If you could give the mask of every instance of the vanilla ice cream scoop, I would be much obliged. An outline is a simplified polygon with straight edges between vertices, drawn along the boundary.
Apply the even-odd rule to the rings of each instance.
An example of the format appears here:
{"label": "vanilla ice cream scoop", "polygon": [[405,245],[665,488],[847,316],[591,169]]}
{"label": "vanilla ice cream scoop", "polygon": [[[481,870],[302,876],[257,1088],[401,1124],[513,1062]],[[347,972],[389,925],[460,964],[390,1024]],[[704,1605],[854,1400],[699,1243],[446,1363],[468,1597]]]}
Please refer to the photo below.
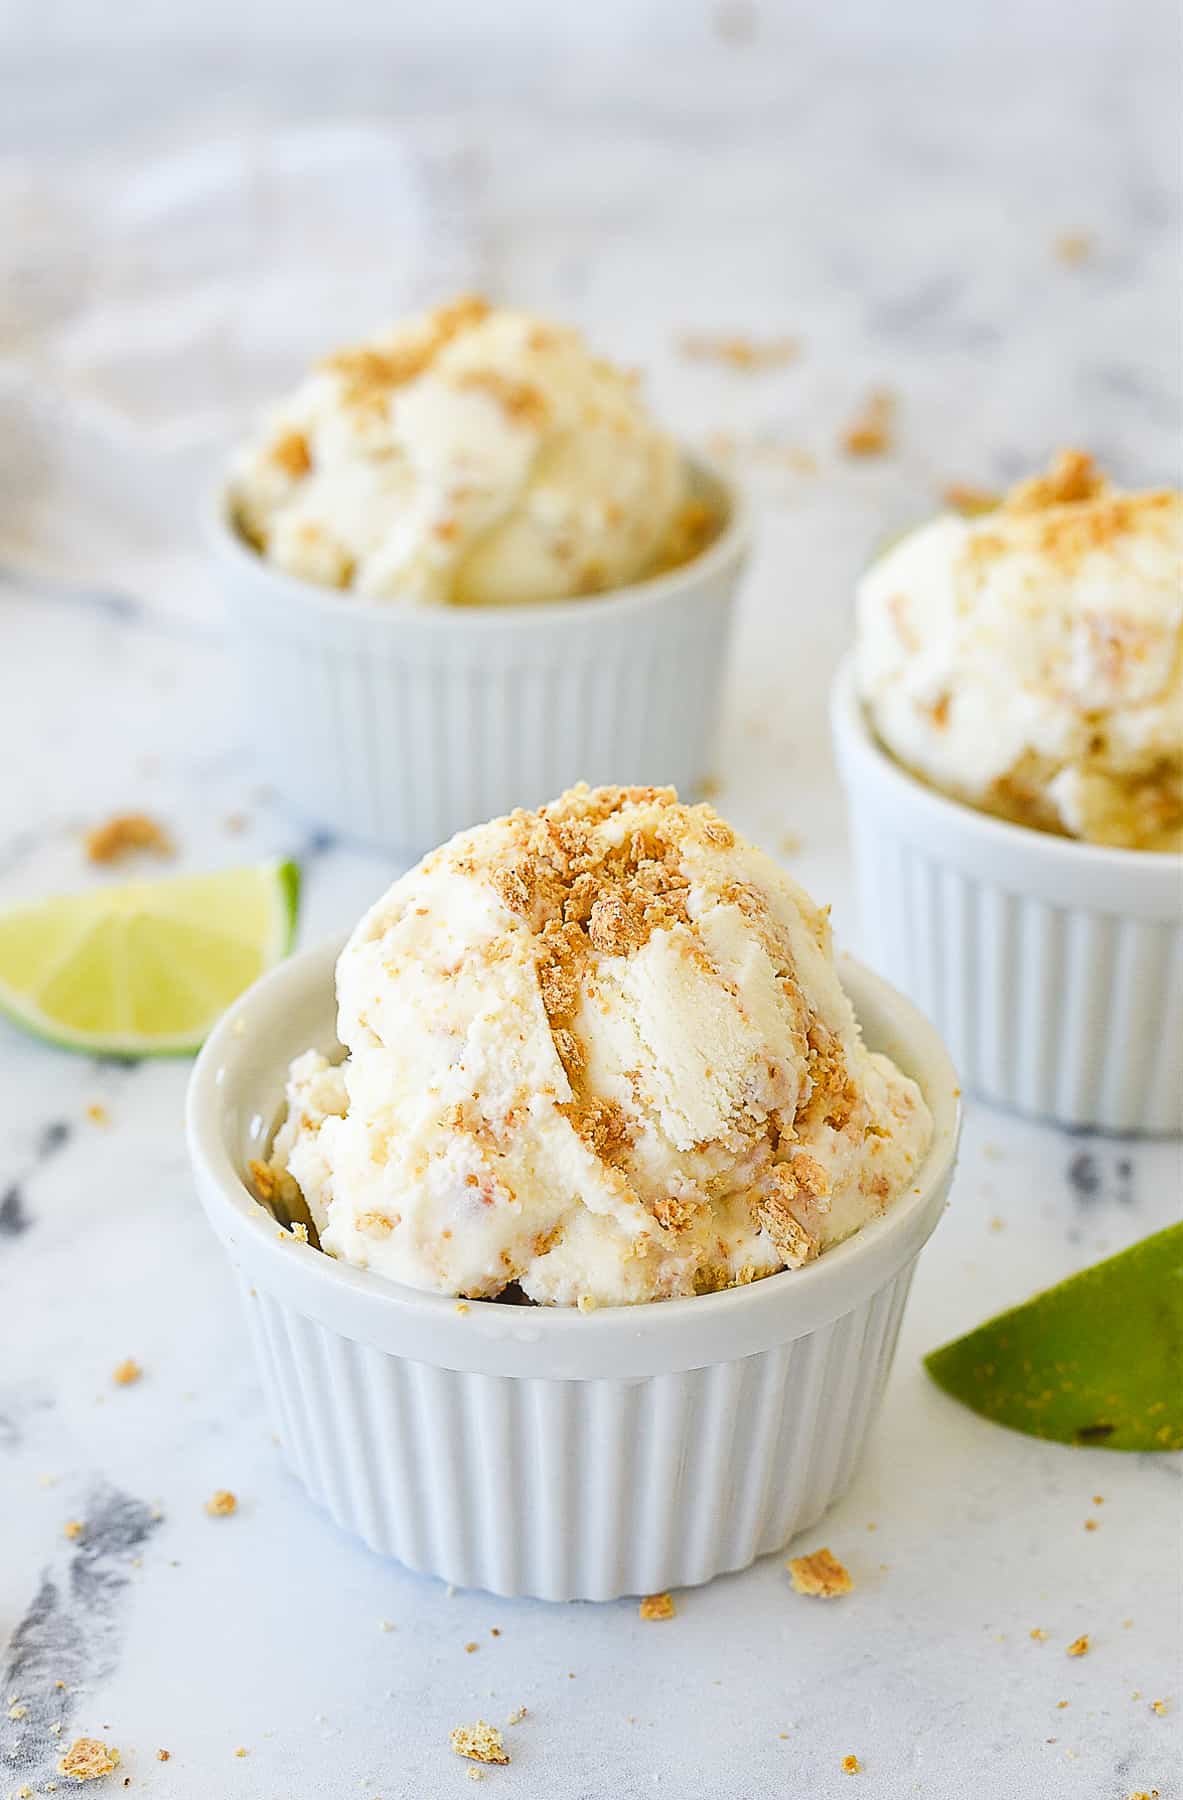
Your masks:
{"label": "vanilla ice cream scoop", "polygon": [[705,508],[687,493],[684,465],[675,444],[649,418],[633,376],[590,354],[577,332],[472,298],[411,320],[360,346],[334,354],[273,412],[260,436],[233,460],[230,505],[240,530],[270,562],[296,577],[387,601],[421,604],[518,604],[592,594],[629,583],[691,555],[709,533]]}
{"label": "vanilla ice cream scoop", "polygon": [[338,964],[339,1035],[349,1054],[339,1072],[310,1055],[293,1065],[288,1116],[272,1151],[275,1177],[299,1183],[327,1252],[413,1286],[464,1296],[495,1296],[514,1283],[533,1301],[588,1307],[702,1293],[804,1264],[885,1210],[909,1182],[931,1138],[931,1117],[917,1087],[886,1058],[867,1050],[833,962],[827,917],[782,870],[705,806],[682,806],[672,789],[579,789],[538,812],[519,812],[458,836],[394,884],[357,927]]}
{"label": "vanilla ice cream scoop", "polygon": [[1183,494],[1171,490],[1134,494],[1114,491],[1084,455],[1066,451],[1048,474],[1020,485],[996,510],[974,520],[945,516],[908,535],[870,568],[859,587],[856,656],[859,690],[882,742],[904,765],[954,797],[1022,823],[1102,843],[1145,849],[1183,849]]}

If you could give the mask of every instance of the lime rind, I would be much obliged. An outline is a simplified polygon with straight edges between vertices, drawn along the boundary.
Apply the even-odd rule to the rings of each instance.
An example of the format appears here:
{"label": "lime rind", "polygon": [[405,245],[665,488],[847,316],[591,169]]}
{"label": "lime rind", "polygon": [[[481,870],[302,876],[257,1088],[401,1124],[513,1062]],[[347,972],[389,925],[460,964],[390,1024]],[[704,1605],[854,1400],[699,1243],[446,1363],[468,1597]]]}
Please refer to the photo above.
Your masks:
{"label": "lime rind", "polygon": [[1025,1434],[1066,1444],[1124,1451],[1176,1451],[1183,1446],[1183,1226],[1182,1222],[1148,1236],[1126,1250],[1084,1270],[924,1358],[931,1378],[950,1396],[987,1419]]}

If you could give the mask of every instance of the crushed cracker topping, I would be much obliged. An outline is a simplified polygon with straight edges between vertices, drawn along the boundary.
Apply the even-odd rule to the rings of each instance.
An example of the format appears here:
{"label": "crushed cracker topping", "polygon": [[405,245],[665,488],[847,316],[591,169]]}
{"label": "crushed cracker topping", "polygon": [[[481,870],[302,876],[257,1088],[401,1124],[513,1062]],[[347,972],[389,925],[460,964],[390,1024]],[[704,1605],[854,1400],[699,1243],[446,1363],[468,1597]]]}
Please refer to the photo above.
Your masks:
{"label": "crushed cracker topping", "polygon": [[119,1765],[120,1755],[118,1750],[95,1738],[81,1737],[75,1741],[59,1761],[57,1767],[59,1772],[81,1782],[96,1779],[114,1771]]}
{"label": "crushed cracker topping", "polygon": [[1150,1704],[1150,1709],[1158,1716],[1164,1716],[1169,1710],[1167,1702],[1161,1699],[1155,1699]]}
{"label": "crushed cracker topping", "polygon": [[171,1754],[169,1750],[161,1748],[156,1751],[156,1760],[163,1762],[170,1760]]}
{"label": "crushed cracker topping", "polygon": [[1039,1641],[1046,1641],[1049,1636],[1048,1632],[1038,1627],[1031,1629],[1029,1635],[1032,1640]]}
{"label": "crushed cracker topping", "polygon": [[1067,1654],[1071,1657],[1079,1657],[1088,1653],[1090,1648],[1090,1639],[1088,1634],[1081,1634],[1067,1648]]}
{"label": "crushed cracker topping", "polygon": [[82,1536],[85,1528],[83,1522],[75,1519],[67,1520],[63,1528],[64,1536],[70,1540],[77,1540]]}
{"label": "crushed cracker topping", "polygon": [[143,1372],[142,1368],[134,1358],[128,1357],[119,1363],[112,1372],[112,1380],[116,1385],[123,1386],[132,1385],[141,1379]]}
{"label": "crushed cracker topping", "polygon": [[1054,507],[1096,500],[1104,496],[1108,483],[1089,453],[1074,449],[1061,449],[1056,454],[1046,472],[1029,478],[1015,485],[1004,497],[1002,507],[1007,514],[1023,514],[1043,511]]}
{"label": "crushed cracker topping", "polygon": [[645,1621],[663,1621],[676,1617],[676,1606],[671,1594],[667,1591],[648,1596],[642,1598],[639,1604],[639,1617]]}
{"label": "crushed cracker topping", "polygon": [[206,1503],[205,1510],[209,1516],[215,1517],[231,1516],[237,1509],[238,1503],[236,1495],[230,1490],[220,1489],[215,1491]]}
{"label": "crushed cracker topping", "polygon": [[852,1775],[861,1771],[861,1765],[857,1755],[850,1754],[844,1757],[842,1764],[842,1769],[845,1774]]}
{"label": "crushed cracker topping", "polygon": [[457,1726],[450,1734],[450,1746],[456,1754],[482,1764],[508,1765],[511,1759],[503,1744],[500,1731],[495,1727],[479,1719],[473,1726]]}
{"label": "crushed cracker topping", "polygon": [[88,859],[97,865],[114,863],[137,851],[146,851],[165,857],[175,854],[175,845],[166,830],[146,813],[129,812],[115,815],[86,833],[85,846]]}
{"label": "crushed cracker topping", "polygon": [[295,429],[285,432],[271,447],[269,459],[295,479],[300,479],[312,469],[312,458],[307,439],[303,433]]}
{"label": "crushed cracker topping", "polygon": [[966,517],[979,517],[995,510],[1003,497],[997,492],[969,484],[951,483],[943,489],[942,498],[948,507]]}
{"label": "crushed cracker topping", "polygon": [[838,1597],[852,1590],[853,1582],[845,1566],[835,1558],[828,1548],[823,1547],[812,1553],[789,1560],[787,1566],[794,1589],[801,1594],[816,1597]]}

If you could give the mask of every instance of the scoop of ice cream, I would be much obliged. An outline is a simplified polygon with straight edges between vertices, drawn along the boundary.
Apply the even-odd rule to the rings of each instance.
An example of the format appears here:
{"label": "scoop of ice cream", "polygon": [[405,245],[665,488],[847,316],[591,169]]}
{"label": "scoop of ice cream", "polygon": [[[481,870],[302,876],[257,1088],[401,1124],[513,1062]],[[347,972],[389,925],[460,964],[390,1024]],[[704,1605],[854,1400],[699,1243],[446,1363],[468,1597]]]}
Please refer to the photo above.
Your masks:
{"label": "scoop of ice cream", "polygon": [[995,511],[974,520],[944,516],[909,535],[867,571],[858,592],[857,666],[860,690],[882,742],[900,761],[950,795],[1018,821],[1102,843],[1154,849],[1183,848],[1183,494],[1171,491],[1131,494],[1114,491],[1085,456],[1064,452],[1048,475],[1020,485]]}
{"label": "scoop of ice cream", "polygon": [[267,558],[294,576],[389,601],[494,604],[552,600],[620,587],[683,555],[702,511],[687,497],[683,464],[674,442],[651,422],[632,376],[591,355],[576,332],[470,298],[399,325],[371,342],[333,355],[273,413],[257,439],[231,465],[231,503],[240,529]]}
{"label": "scoop of ice cream", "polygon": [[288,1117],[273,1152],[277,1171],[299,1182],[329,1252],[408,1284],[458,1295],[495,1296],[513,1282],[539,1303],[616,1304],[713,1290],[805,1263],[883,1211],[907,1184],[930,1139],[931,1118],[917,1087],[884,1056],[867,1052],[833,961],[827,917],[782,870],[705,806],[682,806],[671,789],[575,789],[538,813],[519,812],[458,836],[393,885],[358,926],[338,963],[339,1036],[350,1052],[333,1088],[322,1057],[294,1064]]}

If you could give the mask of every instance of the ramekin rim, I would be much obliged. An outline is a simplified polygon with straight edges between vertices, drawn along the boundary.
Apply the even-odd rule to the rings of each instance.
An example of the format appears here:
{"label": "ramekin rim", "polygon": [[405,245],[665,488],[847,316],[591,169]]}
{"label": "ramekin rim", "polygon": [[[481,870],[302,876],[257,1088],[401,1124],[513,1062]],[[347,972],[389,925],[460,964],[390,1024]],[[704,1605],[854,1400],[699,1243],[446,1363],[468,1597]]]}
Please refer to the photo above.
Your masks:
{"label": "ramekin rim", "polygon": [[743,484],[722,473],[715,461],[679,441],[679,448],[687,465],[716,485],[727,499],[727,518],[720,532],[701,552],[677,567],[599,594],[518,605],[413,607],[391,604],[301,579],[278,569],[250,547],[232,525],[229,514],[230,479],[223,469],[210,487],[203,510],[207,538],[221,557],[270,585],[293,604],[338,619],[384,619],[442,633],[460,628],[490,630],[520,623],[550,624],[574,618],[612,618],[666,599],[693,581],[697,582],[741,561],[750,549],[753,535],[751,506]]}
{"label": "ramekin rim", "polygon": [[924,783],[891,755],[872,730],[857,688],[855,653],[851,650],[841,659],[832,684],[830,713],[835,732],[875,762],[885,781],[914,804],[927,811],[934,820],[955,823],[966,831],[979,830],[984,840],[1012,849],[1020,846],[1034,855],[1042,853],[1066,867],[1074,858],[1078,865],[1088,855],[1095,866],[1130,873],[1139,867],[1160,872],[1183,872],[1183,852],[1146,850],[1099,844],[1046,831],[990,814]]}
{"label": "ramekin rim", "polygon": [[[825,1285],[858,1287],[860,1274],[870,1260],[883,1255],[891,1240],[903,1238],[950,1180],[956,1159],[962,1122],[961,1088],[948,1052],[935,1027],[905,996],[855,958],[843,955],[840,966],[880,1006],[885,1002],[932,1079],[933,1091],[921,1086],[934,1120],[933,1137],[921,1163],[910,1178],[911,1192],[898,1198],[887,1211],[801,1269],[782,1271],[749,1284],[710,1294],[595,1308],[585,1312],[575,1307],[530,1307],[531,1329],[562,1342],[568,1332],[587,1342],[616,1332],[628,1339],[667,1320],[671,1331],[684,1324],[689,1306],[705,1327],[729,1312],[734,1320],[758,1304],[772,1309],[778,1297],[819,1293]],[[276,992],[328,962],[330,971],[345,940],[342,936],[305,948],[284,960],[255,983],[222,1016],[197,1057],[186,1097],[186,1137],[193,1170],[215,1187],[267,1257],[299,1255],[314,1259],[318,1279],[371,1304],[420,1315],[425,1324],[451,1318],[458,1304],[473,1314],[503,1326],[516,1310],[494,1300],[467,1299],[420,1289],[351,1265],[293,1240],[249,1189],[228,1152],[219,1126],[217,1104],[225,1059],[248,1041],[250,1011],[268,1003]],[[291,1056],[308,1046],[292,1045]]]}

